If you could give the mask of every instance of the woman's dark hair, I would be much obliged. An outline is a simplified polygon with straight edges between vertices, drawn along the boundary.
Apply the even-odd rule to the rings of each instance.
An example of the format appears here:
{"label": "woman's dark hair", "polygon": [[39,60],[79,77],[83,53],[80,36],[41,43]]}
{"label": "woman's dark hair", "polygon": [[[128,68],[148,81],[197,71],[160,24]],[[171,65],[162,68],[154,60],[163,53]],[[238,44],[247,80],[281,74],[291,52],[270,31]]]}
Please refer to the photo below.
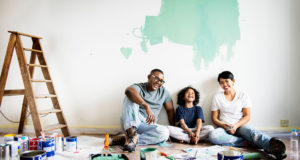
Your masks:
{"label": "woman's dark hair", "polygon": [[182,106],[186,104],[185,103],[184,96],[186,92],[188,89],[192,89],[195,93],[195,99],[193,103],[194,106],[198,104],[199,103],[200,95],[200,93],[194,88],[189,86],[187,87],[186,87],[181,90],[180,91],[177,96],[177,104]]}
{"label": "woman's dark hair", "polygon": [[229,79],[233,80],[234,79],[234,75],[229,71],[224,71],[218,75],[218,81],[219,83],[221,78],[224,79]]}

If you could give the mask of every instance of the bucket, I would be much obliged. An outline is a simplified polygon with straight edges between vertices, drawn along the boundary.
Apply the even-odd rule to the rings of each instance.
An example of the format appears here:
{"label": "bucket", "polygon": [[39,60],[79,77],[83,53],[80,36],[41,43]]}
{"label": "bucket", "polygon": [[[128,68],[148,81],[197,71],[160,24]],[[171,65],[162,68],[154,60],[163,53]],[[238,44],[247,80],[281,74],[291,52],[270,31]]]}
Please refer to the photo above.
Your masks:
{"label": "bucket", "polygon": [[65,147],[66,151],[72,152],[75,152],[77,149],[77,137],[75,136],[68,136],[70,137],[66,137],[66,149]]}
{"label": "bucket", "polygon": [[218,153],[218,160],[243,160],[243,156],[241,152],[240,151],[230,150],[224,150],[226,151],[222,151]]}
{"label": "bucket", "polygon": [[54,156],[55,156],[55,139],[53,138],[44,138],[46,139],[42,140],[41,144],[42,143],[41,147],[42,145],[41,150],[47,151],[46,152],[46,154],[48,158]]}
{"label": "bucket", "polygon": [[33,139],[29,139],[28,142],[28,149],[31,150],[41,150],[42,148],[42,144],[40,139],[38,138],[31,138]]}
{"label": "bucket", "polygon": [[38,150],[34,150],[30,151],[27,151],[21,154],[20,156],[20,160],[46,160],[46,151]]}
{"label": "bucket", "polygon": [[13,141],[14,140],[14,136],[16,136],[16,134],[8,134],[4,135],[4,143],[8,142],[9,141]]}
{"label": "bucket", "polygon": [[3,160],[10,160],[11,159],[10,146],[9,144],[0,144],[0,159]]}
{"label": "bucket", "polygon": [[21,143],[20,143],[16,141],[9,141],[5,144],[9,144],[10,146],[10,150],[12,158],[13,157],[17,157],[19,155],[20,151],[20,149]]}
{"label": "bucket", "polygon": [[157,157],[158,153],[156,148],[141,148],[140,151],[140,159],[143,160],[157,160]]}

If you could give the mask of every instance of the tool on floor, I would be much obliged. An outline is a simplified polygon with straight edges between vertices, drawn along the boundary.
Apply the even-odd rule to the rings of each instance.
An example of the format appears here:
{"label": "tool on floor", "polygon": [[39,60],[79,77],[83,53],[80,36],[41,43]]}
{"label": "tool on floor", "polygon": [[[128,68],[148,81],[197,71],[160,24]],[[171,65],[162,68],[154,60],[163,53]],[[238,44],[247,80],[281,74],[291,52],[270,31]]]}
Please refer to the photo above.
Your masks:
{"label": "tool on floor", "polygon": [[[41,37],[31,35],[24,33],[13,31],[9,31],[10,37],[4,61],[1,75],[0,80],[0,107],[3,97],[3,96],[24,95],[22,109],[19,126],[18,133],[22,135],[24,128],[28,107],[29,105],[30,113],[32,118],[35,131],[37,138],[46,132],[57,129],[61,129],[62,132],[65,137],[70,136],[70,132],[62,110],[50,75],[49,70],[40,41]],[[18,60],[24,85],[24,89],[10,90],[5,90],[5,87],[14,49],[16,50]],[[40,115],[45,115],[52,114],[55,113],[58,120],[58,124],[54,124],[47,126],[43,126],[41,122]],[[53,108],[48,110],[38,110],[38,107],[36,101],[39,98],[51,98]],[[45,95],[38,95],[34,93],[33,87],[33,83],[46,83],[49,94]],[[21,40],[21,36],[28,37],[32,38],[32,48],[24,48]],[[37,67],[41,69],[44,77],[42,80],[34,79],[33,78],[34,71]],[[27,62],[25,52],[30,52],[30,58],[29,63]],[[36,64],[36,60],[37,58],[40,64]]]}
{"label": "tool on floor", "polygon": [[166,153],[162,152],[160,152],[160,154],[170,160],[176,160],[174,156],[168,155]]}

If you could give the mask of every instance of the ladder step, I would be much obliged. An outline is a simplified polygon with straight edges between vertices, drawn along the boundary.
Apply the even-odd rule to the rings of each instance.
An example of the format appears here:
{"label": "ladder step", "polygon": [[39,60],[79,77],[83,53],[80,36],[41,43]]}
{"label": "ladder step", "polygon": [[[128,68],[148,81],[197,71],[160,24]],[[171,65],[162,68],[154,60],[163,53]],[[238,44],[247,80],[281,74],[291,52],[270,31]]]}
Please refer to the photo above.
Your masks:
{"label": "ladder step", "polygon": [[58,97],[55,95],[51,94],[45,95],[47,94],[43,95],[36,95],[35,98],[49,98]]}
{"label": "ladder step", "polygon": [[25,36],[30,37],[41,39],[43,38],[41,37],[40,37],[28,34],[20,32],[14,31],[9,31],[7,32],[21,35]]}
{"label": "ladder step", "polygon": [[63,124],[55,124],[53,125],[49,125],[43,128],[43,129],[45,132],[49,131],[63,128],[67,127],[67,125]]}
{"label": "ladder step", "polygon": [[28,64],[28,66],[35,67],[48,67],[46,65],[42,65],[32,64]]}
{"label": "ladder step", "polygon": [[28,51],[37,52],[38,53],[42,53],[44,51],[34,49],[24,48],[23,49],[23,50]]}
{"label": "ladder step", "polygon": [[44,82],[49,83],[53,81],[51,80],[38,80],[34,79],[36,80],[33,79],[30,81],[35,82]]}
{"label": "ladder step", "polygon": [[8,96],[21,95],[25,95],[25,90],[24,89],[20,89],[18,90],[5,90],[4,92],[4,96]]}
{"label": "ladder step", "polygon": [[46,115],[59,112],[62,112],[62,110],[56,109],[49,109],[47,110],[40,110],[38,113],[41,115]]}

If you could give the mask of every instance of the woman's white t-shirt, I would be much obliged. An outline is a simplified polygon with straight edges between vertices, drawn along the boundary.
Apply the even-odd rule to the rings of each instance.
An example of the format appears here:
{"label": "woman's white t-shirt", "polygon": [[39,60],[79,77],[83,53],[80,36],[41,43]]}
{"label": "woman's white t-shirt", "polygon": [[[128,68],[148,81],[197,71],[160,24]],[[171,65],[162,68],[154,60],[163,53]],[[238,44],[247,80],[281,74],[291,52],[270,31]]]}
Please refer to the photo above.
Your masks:
{"label": "woman's white t-shirt", "polygon": [[250,108],[251,104],[251,102],[247,94],[241,91],[236,91],[236,94],[234,98],[231,102],[226,99],[224,93],[224,92],[216,94],[213,100],[212,104],[211,111],[215,111],[219,110],[219,120],[225,123],[232,124],[236,124],[242,118],[243,114],[242,109],[245,108]]}

